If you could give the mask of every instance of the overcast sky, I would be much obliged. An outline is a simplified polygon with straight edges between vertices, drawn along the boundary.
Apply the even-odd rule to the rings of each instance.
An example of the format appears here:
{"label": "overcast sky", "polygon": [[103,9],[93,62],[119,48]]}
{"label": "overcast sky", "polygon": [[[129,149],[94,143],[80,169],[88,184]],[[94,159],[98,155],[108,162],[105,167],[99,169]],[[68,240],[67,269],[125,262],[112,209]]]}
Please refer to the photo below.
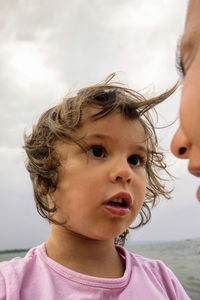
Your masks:
{"label": "overcast sky", "polygon": [[[76,0],[0,0],[0,137],[0,187],[1,191],[0,220],[0,249],[31,247],[47,240],[50,225],[37,214],[34,204],[31,184],[24,166],[25,156],[22,149],[24,130],[29,130],[40,114],[58,101],[70,90],[76,90],[87,85],[102,81],[106,76],[115,71],[119,74],[118,78],[132,88],[138,90],[145,88],[144,93],[148,95],[155,95],[171,87],[176,81],[178,77],[175,67],[175,55],[177,42],[183,30],[187,0]],[[171,154],[167,153],[167,158],[172,172],[177,178],[170,185],[175,187],[172,200],[168,201],[161,199],[158,207],[153,210],[151,223],[142,229],[132,233],[132,240],[172,240],[199,237],[200,219],[200,206],[196,199],[196,191],[199,181],[187,173],[187,162],[176,160]],[[160,118],[160,124],[164,125],[177,117],[180,98],[180,88],[174,96],[158,107]],[[162,147],[169,151],[171,137],[179,123],[177,122],[172,127],[158,131]]]}

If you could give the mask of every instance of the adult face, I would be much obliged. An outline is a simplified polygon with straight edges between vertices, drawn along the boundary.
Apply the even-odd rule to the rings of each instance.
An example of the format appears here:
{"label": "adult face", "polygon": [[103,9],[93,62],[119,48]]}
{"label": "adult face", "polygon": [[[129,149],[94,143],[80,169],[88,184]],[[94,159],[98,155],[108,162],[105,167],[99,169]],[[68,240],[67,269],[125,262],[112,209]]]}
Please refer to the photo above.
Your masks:
{"label": "adult face", "polygon": [[[180,126],[172,139],[171,149],[174,155],[180,158],[185,158],[189,160],[188,167],[189,172],[195,176],[200,177],[200,0],[190,0],[189,3],[184,34],[181,41],[180,48],[180,52],[181,56],[180,65],[184,76],[180,108]],[[197,199],[200,201],[200,186],[197,192]]]}

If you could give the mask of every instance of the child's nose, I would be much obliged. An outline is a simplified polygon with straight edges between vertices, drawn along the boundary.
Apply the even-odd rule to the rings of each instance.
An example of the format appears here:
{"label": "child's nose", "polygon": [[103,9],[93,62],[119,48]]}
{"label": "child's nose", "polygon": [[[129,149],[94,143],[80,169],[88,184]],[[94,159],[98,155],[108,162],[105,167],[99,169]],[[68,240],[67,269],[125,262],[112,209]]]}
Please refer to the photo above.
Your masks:
{"label": "child's nose", "polygon": [[113,183],[131,183],[132,181],[132,173],[129,165],[127,161],[125,162],[120,161],[118,162],[113,163],[113,167],[111,169],[110,174],[110,178]]}
{"label": "child's nose", "polygon": [[177,157],[182,159],[186,159],[189,157],[189,153],[191,145],[189,141],[182,131],[181,127],[179,127],[174,135],[174,136],[171,143],[171,150],[173,154]]}

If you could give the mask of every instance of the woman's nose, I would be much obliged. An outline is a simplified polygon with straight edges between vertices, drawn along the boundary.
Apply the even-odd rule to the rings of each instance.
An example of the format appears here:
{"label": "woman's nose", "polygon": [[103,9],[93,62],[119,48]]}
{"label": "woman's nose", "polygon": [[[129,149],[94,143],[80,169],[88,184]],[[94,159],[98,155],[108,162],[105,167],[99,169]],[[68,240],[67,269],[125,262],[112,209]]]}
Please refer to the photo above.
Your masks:
{"label": "woman's nose", "polygon": [[171,143],[171,150],[174,155],[179,158],[186,159],[189,157],[189,152],[191,145],[189,141],[182,131],[181,127],[179,127],[174,135],[174,136]]}
{"label": "woman's nose", "polygon": [[129,162],[123,162],[121,161],[114,163],[113,167],[111,169],[110,174],[110,178],[113,183],[119,183],[117,182],[126,183],[131,183],[132,181],[132,172],[128,163]]}

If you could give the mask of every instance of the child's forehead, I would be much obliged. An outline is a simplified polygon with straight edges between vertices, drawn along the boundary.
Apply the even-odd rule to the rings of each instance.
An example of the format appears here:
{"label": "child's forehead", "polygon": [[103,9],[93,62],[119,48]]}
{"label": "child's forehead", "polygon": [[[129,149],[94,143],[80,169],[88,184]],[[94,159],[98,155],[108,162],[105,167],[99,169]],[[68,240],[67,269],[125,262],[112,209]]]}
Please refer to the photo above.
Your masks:
{"label": "child's forehead", "polygon": [[115,111],[110,114],[99,119],[94,119],[91,117],[100,112],[100,108],[88,108],[83,114],[82,123],[81,121],[81,126],[76,132],[79,136],[84,135],[88,140],[89,138],[108,139],[122,139],[122,140],[129,139],[134,142],[142,142],[146,141],[146,134],[144,128],[141,123],[138,119],[132,119],[125,117],[123,113],[119,111]]}
{"label": "child's forehead", "polygon": [[98,116],[96,117],[97,114],[103,111],[103,108],[97,107],[87,107],[83,109],[81,119],[81,126],[84,126],[85,124],[90,123],[97,122],[101,120],[104,124],[104,119],[105,121],[105,122],[109,119],[113,119],[111,118],[115,115],[118,115],[122,117],[121,120],[128,120],[129,122],[133,122],[137,119],[133,119],[126,117],[124,113],[118,109],[115,110],[102,117],[97,118],[99,117]]}
{"label": "child's forehead", "polygon": [[81,121],[82,125],[89,121],[90,122],[93,116],[101,111],[101,108],[99,107],[85,107],[82,112],[81,119]]}

